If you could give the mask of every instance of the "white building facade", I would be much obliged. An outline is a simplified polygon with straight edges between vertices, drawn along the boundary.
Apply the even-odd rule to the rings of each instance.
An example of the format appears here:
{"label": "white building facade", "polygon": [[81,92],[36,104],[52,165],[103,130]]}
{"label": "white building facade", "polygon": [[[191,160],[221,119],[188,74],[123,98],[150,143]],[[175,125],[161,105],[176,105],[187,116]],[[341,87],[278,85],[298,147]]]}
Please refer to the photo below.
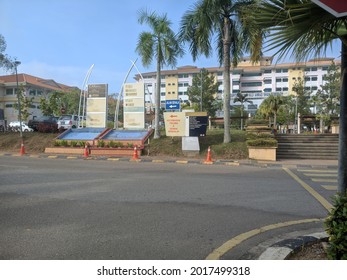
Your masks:
{"label": "white building facade", "polygon": [[[329,67],[334,63],[339,66],[341,61],[335,61],[334,58],[325,58],[310,60],[306,62],[274,64],[272,62],[272,57],[263,57],[259,63],[253,64],[249,58],[243,58],[236,68],[232,68],[230,72],[231,90],[231,106],[238,106],[238,103],[234,103],[234,99],[238,93],[247,94],[249,99],[252,103],[244,104],[246,111],[253,113],[257,110],[264,99],[273,94],[286,96],[287,95],[295,94],[292,89],[296,81],[299,79],[305,80],[305,88],[314,95],[324,84],[323,76],[327,74]],[[165,109],[165,104],[166,100],[181,100],[182,104],[189,102],[188,91],[188,87],[192,85],[193,77],[201,74],[201,68],[193,66],[185,66],[172,70],[162,70],[160,90],[161,98],[161,107]],[[156,81],[156,72],[142,73],[145,86],[145,103],[147,110],[154,108]],[[224,84],[223,77],[223,69],[219,67],[214,67],[210,68],[205,68],[210,74],[214,75],[215,81],[219,84],[218,91],[215,95],[215,99],[223,99]],[[136,75],[135,80],[141,81],[140,75]]]}

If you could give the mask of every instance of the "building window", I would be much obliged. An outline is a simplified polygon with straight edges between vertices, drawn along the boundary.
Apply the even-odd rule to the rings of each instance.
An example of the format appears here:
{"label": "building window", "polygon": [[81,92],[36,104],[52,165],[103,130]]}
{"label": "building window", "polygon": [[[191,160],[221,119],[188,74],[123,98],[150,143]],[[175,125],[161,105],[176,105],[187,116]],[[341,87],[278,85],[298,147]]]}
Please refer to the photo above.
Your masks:
{"label": "building window", "polygon": [[262,86],[262,82],[246,82],[248,83],[243,82],[242,84],[241,82],[241,87],[255,87]]}
{"label": "building window", "polygon": [[12,108],[13,106],[13,104],[6,104],[5,107],[8,108]]}
{"label": "building window", "polygon": [[272,92],[272,88],[266,88],[265,87],[264,92]]}
{"label": "building window", "polygon": [[251,77],[262,76],[262,74],[260,73],[244,73],[240,76],[245,77]]}
{"label": "building window", "polygon": [[165,84],[161,84],[161,87],[164,88],[165,88]]}
{"label": "building window", "polygon": [[6,95],[13,95],[13,91],[14,92],[12,88],[8,88],[10,89],[6,89]]}
{"label": "building window", "polygon": [[288,82],[288,78],[276,78],[276,82]]}
{"label": "building window", "polygon": [[268,69],[264,70],[264,73],[267,74],[271,74],[272,72],[272,70],[271,69]]}
{"label": "building window", "polygon": [[276,73],[288,73],[288,69],[276,69]]}
{"label": "building window", "polygon": [[264,84],[272,84],[272,80],[270,79],[266,79],[268,80],[264,80]]}

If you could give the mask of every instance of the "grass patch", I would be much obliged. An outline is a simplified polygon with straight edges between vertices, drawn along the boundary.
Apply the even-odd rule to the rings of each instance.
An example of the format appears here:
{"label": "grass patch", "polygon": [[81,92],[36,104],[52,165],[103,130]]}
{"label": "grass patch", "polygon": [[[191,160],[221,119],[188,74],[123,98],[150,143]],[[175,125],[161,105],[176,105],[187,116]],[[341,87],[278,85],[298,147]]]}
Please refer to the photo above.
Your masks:
{"label": "grass patch", "polygon": [[[202,159],[206,158],[208,146],[211,147],[212,158],[217,159],[243,159],[248,158],[248,150],[246,144],[246,134],[244,131],[236,130],[231,130],[231,143],[223,143],[224,133],[223,129],[208,130],[206,137],[200,137],[200,153],[197,157]],[[147,155],[149,150],[149,156],[156,156],[183,157],[182,149],[182,144],[181,137],[167,137],[163,131],[160,139],[154,139],[151,136],[149,148],[142,154]],[[59,134],[32,132],[30,133],[23,133],[26,153],[43,153],[46,147],[53,147],[56,143],[55,139]],[[20,151],[20,140],[19,133],[10,132],[12,133],[0,133],[0,151],[14,153]],[[84,147],[84,143],[77,143],[83,147]],[[113,143],[116,148],[119,143]]]}
{"label": "grass patch", "polygon": [[[204,137],[200,137],[199,141],[200,145],[200,153],[199,158],[205,158],[207,154],[207,150],[210,145],[211,149],[212,157],[220,159],[244,159],[248,158],[248,149],[246,143],[246,134],[244,131],[236,130],[231,131],[231,143],[223,143],[224,137],[224,129],[216,129],[207,131],[207,135]],[[179,157],[184,156],[182,152],[182,144],[181,137],[172,137],[162,136],[158,139],[150,139],[149,154],[152,156],[172,156]]]}
{"label": "grass patch", "polygon": [[[23,133],[24,145],[26,153],[43,153],[46,147],[54,147],[55,142],[54,139],[60,134],[56,133],[49,133],[31,132]],[[15,132],[8,132],[4,133],[0,133],[0,151],[5,152],[11,152],[11,153],[20,151],[21,143],[20,134]]]}

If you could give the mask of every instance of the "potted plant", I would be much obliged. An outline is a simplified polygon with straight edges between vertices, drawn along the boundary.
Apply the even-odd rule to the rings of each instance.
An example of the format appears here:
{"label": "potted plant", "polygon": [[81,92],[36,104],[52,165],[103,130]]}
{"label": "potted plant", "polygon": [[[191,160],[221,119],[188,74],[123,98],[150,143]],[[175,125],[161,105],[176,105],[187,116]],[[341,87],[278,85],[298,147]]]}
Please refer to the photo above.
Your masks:
{"label": "potted plant", "polygon": [[271,137],[259,137],[254,139],[248,140],[246,142],[248,148],[249,154],[249,158],[252,159],[259,160],[263,160],[276,161],[277,140]]}

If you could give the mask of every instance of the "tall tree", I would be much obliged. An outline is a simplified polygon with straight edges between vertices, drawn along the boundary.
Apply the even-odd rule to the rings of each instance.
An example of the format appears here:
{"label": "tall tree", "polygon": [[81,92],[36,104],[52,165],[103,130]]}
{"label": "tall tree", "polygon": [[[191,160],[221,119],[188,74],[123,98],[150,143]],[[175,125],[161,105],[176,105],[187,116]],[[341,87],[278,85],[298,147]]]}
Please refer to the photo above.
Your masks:
{"label": "tall tree", "polygon": [[248,103],[253,104],[253,102],[248,98],[248,94],[243,94],[240,92],[238,92],[236,97],[234,99],[234,103],[238,103],[237,102],[241,103],[240,111],[241,115],[241,130],[243,130],[243,121],[244,107],[244,103]]}
{"label": "tall tree", "polygon": [[328,70],[327,74],[323,75],[323,79],[325,82],[317,92],[315,98],[316,105],[318,113],[325,116],[326,120],[332,115],[337,115],[340,103],[339,93],[341,86],[341,75],[339,67],[334,63],[332,63]]}
{"label": "tall tree", "polygon": [[215,81],[215,77],[209,74],[207,70],[203,68],[200,73],[194,76],[192,82],[192,86],[188,87],[188,91],[187,93],[190,101],[195,108],[200,111],[207,112],[209,116],[214,117],[216,112],[218,108],[216,103],[214,102],[215,100],[214,96],[218,90],[218,85]]}
{"label": "tall tree", "polygon": [[266,29],[269,33],[267,40],[267,44],[271,50],[277,50],[280,59],[290,53],[298,62],[311,56],[318,57],[325,54],[328,47],[331,46],[333,41],[337,39],[341,40],[341,70],[342,84],[340,94],[340,123],[338,173],[338,192],[345,196],[347,185],[347,16],[337,18],[309,0],[269,0],[260,2],[259,9],[253,9],[257,24],[260,29]]}
{"label": "tall tree", "polygon": [[153,12],[152,13],[145,10],[139,10],[138,21],[141,25],[145,23],[151,28],[151,32],[144,31],[140,33],[136,49],[142,59],[143,66],[149,66],[155,58],[156,62],[156,83],[155,106],[155,129],[154,138],[156,139],[160,138],[160,129],[159,125],[160,111],[160,100],[161,78],[161,70],[164,65],[175,66],[177,62],[177,58],[183,55],[183,51],[175,34],[170,27],[171,23],[168,19],[166,14],[160,16]]}
{"label": "tall tree", "polygon": [[13,70],[13,62],[11,58],[6,54],[4,53],[6,49],[7,46],[5,38],[0,33],[0,68],[4,68],[6,70]]}
{"label": "tall tree", "polygon": [[[23,86],[21,85],[19,88],[18,92],[16,92],[17,95],[21,105],[20,107],[21,113],[21,120],[25,122],[26,122],[31,114],[30,112],[29,112],[32,105],[33,105],[33,101],[34,97],[29,98],[26,94]],[[20,104],[16,103],[14,105],[15,110],[19,111],[19,105]]]}
{"label": "tall tree", "polygon": [[310,100],[311,94],[312,92],[308,90],[305,86],[305,78],[303,79],[300,77],[296,79],[292,88],[292,91],[295,92],[296,102],[296,114],[299,113],[302,115],[311,113],[310,112]]}
{"label": "tall tree", "polygon": [[203,54],[207,57],[211,56],[212,52],[212,47],[211,43],[215,38],[220,65],[223,65],[223,69],[224,91],[223,95],[224,125],[224,143],[228,143],[231,141],[230,128],[230,94],[231,90],[230,83],[230,72],[231,62],[234,67],[237,66],[239,59],[242,55],[244,50],[250,50],[252,47],[252,60],[258,60],[260,56],[260,44],[263,33],[260,29],[254,28],[253,22],[250,18],[250,11],[257,0],[241,0],[237,1],[225,0],[198,0],[191,10],[188,10],[182,17],[179,35],[180,39],[184,42],[188,42],[191,53],[195,62],[199,55]]}
{"label": "tall tree", "polygon": [[47,96],[40,99],[40,107],[43,114],[47,116],[50,115],[60,116],[62,113],[62,109],[64,109],[64,114],[77,114],[78,110],[79,102],[79,90],[73,90],[69,92],[62,92],[56,91],[51,93]]}
{"label": "tall tree", "polygon": [[258,113],[264,116],[270,117],[273,116],[273,120],[274,128],[276,128],[277,124],[277,114],[279,110],[284,103],[283,99],[281,96],[277,96],[271,95],[265,99],[260,106],[258,110],[260,111]]}

